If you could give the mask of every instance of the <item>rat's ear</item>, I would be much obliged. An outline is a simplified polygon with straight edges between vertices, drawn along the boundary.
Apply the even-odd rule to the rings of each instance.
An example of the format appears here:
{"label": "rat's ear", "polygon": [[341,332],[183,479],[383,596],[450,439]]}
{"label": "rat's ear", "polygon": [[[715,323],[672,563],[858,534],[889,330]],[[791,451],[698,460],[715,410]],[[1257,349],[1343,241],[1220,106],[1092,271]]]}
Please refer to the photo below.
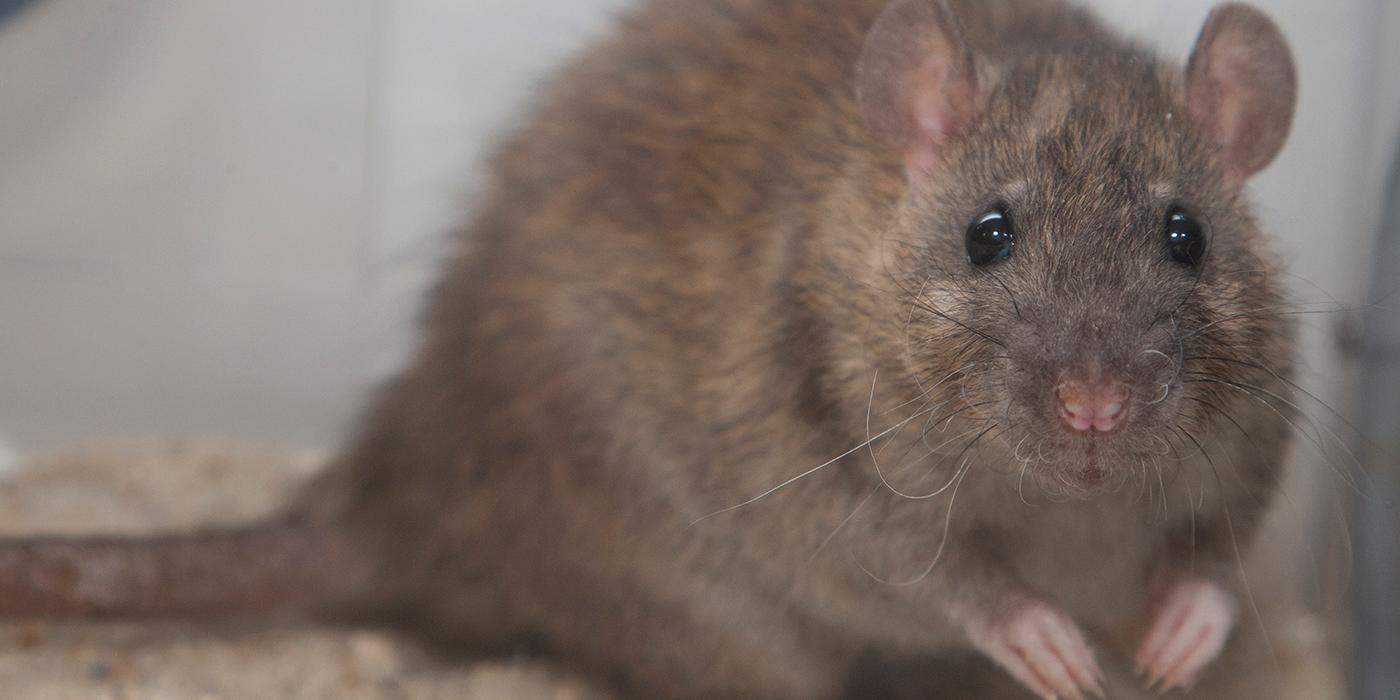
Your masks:
{"label": "rat's ear", "polygon": [[1220,150],[1220,157],[1228,182],[1236,186],[1269,164],[1283,146],[1291,126],[1297,97],[1296,71],[1289,47],[1276,25],[1263,13],[1247,5],[1228,2],[1211,11],[1187,66],[1187,103],[1193,119],[1213,137]]}
{"label": "rat's ear", "polygon": [[960,27],[944,0],[894,0],[883,12],[871,30],[858,67],[859,104],[866,123],[879,138],[902,154],[911,181],[922,181],[937,166],[946,143],[973,118],[977,109],[977,79],[973,56],[963,38]]}

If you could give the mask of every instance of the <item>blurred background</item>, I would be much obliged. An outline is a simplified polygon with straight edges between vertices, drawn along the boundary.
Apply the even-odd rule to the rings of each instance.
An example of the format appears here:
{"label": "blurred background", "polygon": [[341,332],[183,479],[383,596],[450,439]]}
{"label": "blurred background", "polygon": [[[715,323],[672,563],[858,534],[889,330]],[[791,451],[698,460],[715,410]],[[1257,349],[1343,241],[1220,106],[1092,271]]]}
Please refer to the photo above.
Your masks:
{"label": "blurred background", "polygon": [[[410,350],[416,301],[453,226],[469,213],[482,179],[481,159],[527,105],[532,85],[607,24],[623,0],[0,0],[0,463],[59,447],[108,440],[214,436],[320,451],[332,449],[371,390]],[[1391,176],[1400,124],[1400,4],[1387,0],[1256,0],[1290,36],[1300,68],[1301,102],[1293,137],[1280,159],[1252,184],[1260,217],[1292,271],[1295,299],[1302,305],[1305,354],[1298,381],[1315,396],[1304,408],[1339,436],[1322,450],[1298,448],[1294,480],[1252,563],[1257,585],[1344,622],[1348,589],[1357,594],[1359,692],[1387,688],[1400,695],[1395,668],[1397,619],[1393,458],[1400,421],[1399,321],[1400,237],[1386,211],[1400,176]],[[1090,0],[1113,23],[1174,59],[1184,59],[1212,3],[1208,0]],[[1341,442],[1380,468],[1356,490],[1335,472],[1357,472]]]}

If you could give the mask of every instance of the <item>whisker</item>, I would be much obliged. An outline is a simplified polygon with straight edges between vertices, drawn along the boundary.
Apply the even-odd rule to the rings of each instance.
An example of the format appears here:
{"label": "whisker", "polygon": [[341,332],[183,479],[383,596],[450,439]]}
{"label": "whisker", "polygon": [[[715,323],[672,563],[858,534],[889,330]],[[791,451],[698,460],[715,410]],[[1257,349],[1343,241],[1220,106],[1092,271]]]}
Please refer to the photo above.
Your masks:
{"label": "whisker", "polygon": [[[916,303],[911,303],[907,317],[901,332],[902,343],[901,343],[906,363],[910,366],[915,366],[909,342],[909,331],[915,314],[918,308]],[[932,279],[932,273],[926,275],[918,290],[914,295],[913,300],[921,298],[929,283]],[[916,386],[922,389],[921,383],[916,373],[913,379]],[[921,395],[927,393],[921,390]]]}
{"label": "whisker", "polygon": [[[998,426],[994,424],[990,427],[992,432],[985,431],[972,439],[962,450],[958,456],[960,458],[976,445],[985,436],[990,435],[994,438],[1002,432],[997,430]],[[920,478],[915,485],[919,485],[923,483],[936,472],[937,468],[945,461],[942,458],[939,462],[931,466]],[[972,451],[972,454],[967,456],[967,459],[974,459],[981,454],[980,446],[978,449]],[[938,446],[940,449],[956,438],[951,438]],[[923,458],[912,463],[909,467],[919,464]],[[964,436],[969,433],[963,433]]]}
{"label": "whisker", "polygon": [[[1196,514],[1197,506],[1191,488],[1189,481],[1183,479],[1182,483],[1187,495],[1187,499],[1189,518],[1189,549],[1188,570],[1196,570],[1196,544],[1197,540],[1196,525]],[[1204,488],[1202,491],[1202,497],[1204,497]]]}
{"label": "whisker", "polygon": [[828,461],[790,478],[767,490],[741,503],[719,510],[696,519],[687,525],[687,529],[714,517],[740,509],[752,504],[804,478],[820,471],[865,448],[874,441],[894,432],[907,423],[923,415],[922,413],[916,413],[903,421],[871,437],[866,441],[833,458]]}
{"label": "whisker", "polygon": [[[880,412],[878,415],[882,416],[908,406],[929,395],[933,390],[946,383],[960,373],[966,372],[971,369],[986,363],[984,362],[978,362],[961,366],[951,371],[936,383],[924,389],[915,397],[898,405]],[[916,385],[920,383],[916,377]]]}
{"label": "whisker", "polygon": [[[911,501],[927,500],[940,495],[957,481],[956,470],[953,478],[945,485],[929,493],[921,495],[908,494],[894,487],[887,479],[877,463],[875,468],[883,486],[896,495]],[[954,459],[962,459],[969,449],[980,439],[996,427],[991,425],[980,432]],[[968,431],[965,435],[973,431]]]}
{"label": "whisker", "polygon": [[975,328],[934,307],[931,303],[921,300],[915,300],[914,303],[920,309],[942,318],[986,340],[1006,349],[1006,343],[997,338]]}
{"label": "whisker", "polygon": [[1232,547],[1235,555],[1238,574],[1244,587],[1247,599],[1258,623],[1267,651],[1277,667],[1277,672],[1282,673],[1282,668],[1266,624],[1252,589],[1233,522],[1228,496],[1225,490],[1219,471],[1214,462],[1199,441],[1187,431],[1183,433],[1199,448],[1213,471],[1220,493],[1220,498]]}
{"label": "whisker", "polygon": [[1024,320],[1022,316],[1021,311],[1014,295],[1006,284],[991,270],[985,271],[998,283],[1007,294],[1012,304],[1018,319],[1019,320]]}
{"label": "whisker", "polygon": [[[905,470],[917,464],[930,456],[942,447],[958,437],[964,436],[976,430],[976,429],[950,439],[936,448],[928,444],[928,436],[932,431],[932,426],[935,420],[941,420],[946,417],[950,423],[956,416],[970,409],[971,407],[966,406],[962,408],[942,416],[931,416],[926,422],[920,437],[917,441],[911,441],[909,445],[899,457],[897,461],[904,466],[898,471],[902,473]],[[918,459],[910,463],[906,463],[907,458],[920,443],[929,448],[929,452],[923,455]],[[944,430],[948,427],[945,425]]]}
{"label": "whisker", "polygon": [[1232,358],[1213,356],[1199,356],[1195,357],[1184,358],[1183,362],[1200,361],[1213,361],[1224,362],[1257,369],[1265,372],[1288,386],[1292,389],[1301,393],[1314,401],[1325,409],[1354,433],[1361,434],[1360,430],[1338,411],[1317,396],[1290,379],[1261,364]]}
{"label": "whisker", "polygon": [[1158,485],[1161,492],[1163,511],[1163,522],[1169,521],[1169,507],[1167,497],[1167,491],[1160,463],[1156,457],[1153,456],[1152,463],[1157,475]]}
{"label": "whisker", "polygon": [[971,470],[974,463],[969,461],[955,481],[947,507],[945,518],[945,531],[933,559],[925,570],[915,578],[908,581],[895,583],[876,575],[857,560],[856,564],[866,574],[883,585],[889,585],[897,587],[907,587],[919,584],[929,576],[940,561],[950,537],[953,508],[961,484]]}
{"label": "whisker", "polygon": [[1203,405],[1210,409],[1217,415],[1223,417],[1233,424],[1255,449],[1261,448],[1255,439],[1231,414],[1212,402],[1206,400],[1199,397],[1191,396],[1182,396],[1183,399],[1190,400]]}
{"label": "whisker", "polygon": [[1207,330],[1235,320],[1285,317],[1344,313],[1357,311],[1365,307],[1357,308],[1340,308],[1308,309],[1298,308],[1292,304],[1279,304],[1249,309],[1228,315],[1205,324],[1184,336],[1183,340],[1190,340],[1204,334]]}
{"label": "whisker", "polygon": [[[1229,387],[1241,392],[1267,407],[1287,423],[1317,449],[1319,455],[1337,477],[1342,479],[1360,497],[1369,498],[1349,472],[1337,466],[1328,455],[1328,450],[1322,443],[1322,430],[1326,430],[1331,437],[1340,445],[1363,477],[1369,479],[1364,466],[1340,437],[1310,417],[1295,404],[1277,395],[1262,388],[1200,374],[1193,374],[1197,379],[1184,380],[1187,382],[1210,383]],[[1263,398],[1260,394],[1279,401],[1305,417],[1318,431],[1316,436],[1310,434],[1287,415]]]}
{"label": "whisker", "polygon": [[848,523],[852,521],[857,515],[878,492],[881,486],[876,485],[871,490],[822,542],[812,553],[808,560],[809,563],[817,557]]}
{"label": "whisker", "polygon": [[1020,500],[1024,505],[1031,506],[1031,504],[1025,499],[1023,487],[1024,480],[1029,464],[1029,460],[1022,460],[1017,482],[1017,492]]}

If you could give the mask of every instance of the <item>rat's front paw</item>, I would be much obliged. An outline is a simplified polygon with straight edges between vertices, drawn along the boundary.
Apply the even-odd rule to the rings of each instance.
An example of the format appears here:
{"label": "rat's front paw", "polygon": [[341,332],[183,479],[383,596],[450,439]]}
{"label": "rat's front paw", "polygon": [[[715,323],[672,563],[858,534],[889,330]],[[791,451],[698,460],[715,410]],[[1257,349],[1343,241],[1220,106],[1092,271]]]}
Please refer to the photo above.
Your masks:
{"label": "rat's front paw", "polygon": [[1042,697],[1081,700],[1088,694],[1103,698],[1103,675],[1083,634],[1075,622],[1060,610],[1046,603],[1036,602],[1026,605],[996,624],[969,629],[971,640],[978,649],[1000,665],[1019,681]]}
{"label": "rat's front paw", "polygon": [[1146,674],[1148,688],[1160,687],[1162,691],[1189,686],[1195,682],[1207,665],[1219,655],[1235,621],[1236,607],[1234,597],[1219,584],[1205,579],[1187,578],[1179,581],[1167,589],[1156,611],[1151,627],[1136,656],[1136,665],[1140,675]]}

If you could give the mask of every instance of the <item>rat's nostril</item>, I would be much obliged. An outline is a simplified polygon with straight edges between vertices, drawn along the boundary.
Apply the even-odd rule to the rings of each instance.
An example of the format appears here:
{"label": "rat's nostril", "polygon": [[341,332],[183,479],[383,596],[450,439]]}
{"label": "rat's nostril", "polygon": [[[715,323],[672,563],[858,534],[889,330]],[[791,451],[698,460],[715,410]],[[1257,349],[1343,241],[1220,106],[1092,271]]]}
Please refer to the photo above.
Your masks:
{"label": "rat's nostril", "polygon": [[1117,428],[1126,417],[1127,387],[1116,381],[1092,383],[1069,381],[1060,385],[1056,390],[1059,416],[1069,429],[1079,432],[1109,432]]}

